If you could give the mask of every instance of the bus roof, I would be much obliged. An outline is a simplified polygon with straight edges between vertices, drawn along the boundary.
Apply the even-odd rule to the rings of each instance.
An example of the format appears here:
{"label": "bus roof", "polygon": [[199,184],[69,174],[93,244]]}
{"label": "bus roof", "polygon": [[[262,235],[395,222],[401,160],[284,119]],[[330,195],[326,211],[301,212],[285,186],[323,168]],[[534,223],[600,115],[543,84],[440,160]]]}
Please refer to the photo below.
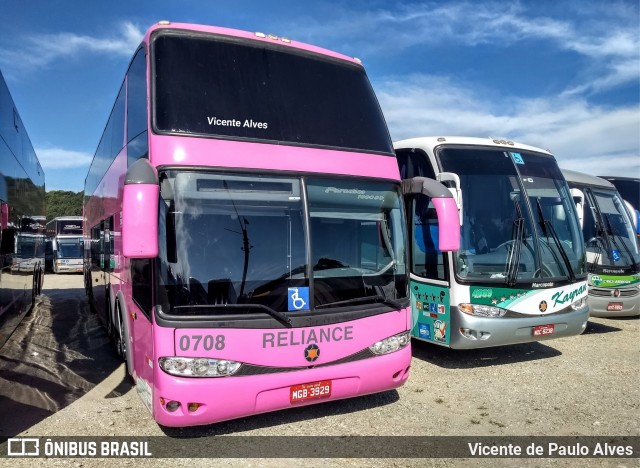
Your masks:
{"label": "bus roof", "polygon": [[640,178],[633,177],[617,176],[609,176],[601,175],[597,177],[599,177],[608,180],[614,180],[631,181],[640,182]]}
{"label": "bus roof", "polygon": [[609,189],[610,190],[616,190],[615,186],[605,179],[580,172],[572,170],[561,168],[561,172],[562,172],[566,180],[570,184],[576,184],[592,186]]}
{"label": "bus roof", "polygon": [[252,32],[222,27],[195,24],[185,23],[175,23],[168,21],[160,21],[148,29],[144,37],[143,42],[148,44],[151,36],[155,31],[162,30],[178,30],[198,32],[241,38],[251,40],[258,42],[264,42],[272,44],[276,43],[284,47],[290,47],[340,59],[359,65],[361,65],[361,61],[357,58],[351,57],[326,49],[294,40],[289,39],[285,36],[279,36],[257,32]]}
{"label": "bus roof", "polygon": [[495,146],[496,148],[513,149],[528,150],[551,155],[550,151],[537,147],[523,144],[509,140],[492,138],[464,137],[460,136],[428,136],[402,140],[394,142],[394,149],[407,148],[420,148],[432,152],[438,146],[445,144],[450,144],[476,146]]}

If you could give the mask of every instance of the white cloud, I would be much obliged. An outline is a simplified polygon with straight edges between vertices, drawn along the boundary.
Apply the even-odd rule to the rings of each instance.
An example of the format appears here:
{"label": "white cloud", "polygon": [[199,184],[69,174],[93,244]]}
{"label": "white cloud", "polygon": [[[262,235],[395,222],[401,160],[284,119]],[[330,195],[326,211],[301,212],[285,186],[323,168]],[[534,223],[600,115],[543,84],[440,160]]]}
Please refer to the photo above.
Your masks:
{"label": "white cloud", "polygon": [[31,35],[22,39],[23,47],[18,50],[0,48],[0,64],[8,64],[14,69],[19,68],[26,70],[45,67],[53,62],[62,58],[72,58],[84,53],[98,53],[117,56],[130,56],[143,37],[143,31],[131,22],[123,22],[113,35],[102,37],[98,37],[87,35],[80,35],[72,33],[42,34]]}
{"label": "white cloud", "polygon": [[396,5],[393,10],[352,11],[335,7],[329,19],[300,21],[289,28],[293,36],[326,42],[330,37],[334,44],[346,44],[352,53],[360,57],[382,54],[397,54],[413,47],[435,46],[457,44],[473,47],[480,45],[501,48],[525,41],[544,42],[558,51],[569,51],[589,59],[592,66],[575,73],[583,79],[583,84],[574,87],[566,93],[599,92],[623,84],[637,81],[640,74],[640,36],[638,32],[638,9],[623,3],[607,2],[605,6],[583,1],[564,4],[562,17],[554,17],[538,3],[482,3],[461,1],[457,2]]}
{"label": "white cloud", "polygon": [[36,148],[35,151],[38,158],[45,171],[45,175],[48,169],[88,168],[93,158],[93,155],[88,153],[54,147],[47,148]]}
{"label": "white cloud", "polygon": [[407,78],[393,77],[374,84],[393,140],[422,136],[451,136],[502,137],[551,150],[563,167],[593,174],[624,174],[640,178],[640,108],[636,105],[618,108],[608,108],[592,105],[582,99],[573,97],[524,99],[511,97],[496,99],[482,90],[467,88],[444,78],[424,75],[414,75]]}

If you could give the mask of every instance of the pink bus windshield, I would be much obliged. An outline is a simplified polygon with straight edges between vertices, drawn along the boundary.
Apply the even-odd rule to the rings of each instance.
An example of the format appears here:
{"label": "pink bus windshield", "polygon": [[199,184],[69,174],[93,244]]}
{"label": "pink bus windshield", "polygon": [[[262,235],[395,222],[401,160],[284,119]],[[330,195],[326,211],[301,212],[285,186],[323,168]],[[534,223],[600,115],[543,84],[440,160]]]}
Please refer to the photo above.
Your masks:
{"label": "pink bus windshield", "polygon": [[[264,176],[192,171],[168,171],[161,174],[163,201],[160,208],[159,302],[164,312],[174,315],[209,315],[226,317],[231,314],[253,313],[254,318],[264,318],[264,311],[258,305],[304,317],[317,314],[316,309],[328,310],[355,304],[377,303],[407,298],[407,271],[403,253],[404,245],[403,215],[397,183],[334,179],[333,178]],[[295,303],[287,300],[291,289],[297,289],[301,299]]]}

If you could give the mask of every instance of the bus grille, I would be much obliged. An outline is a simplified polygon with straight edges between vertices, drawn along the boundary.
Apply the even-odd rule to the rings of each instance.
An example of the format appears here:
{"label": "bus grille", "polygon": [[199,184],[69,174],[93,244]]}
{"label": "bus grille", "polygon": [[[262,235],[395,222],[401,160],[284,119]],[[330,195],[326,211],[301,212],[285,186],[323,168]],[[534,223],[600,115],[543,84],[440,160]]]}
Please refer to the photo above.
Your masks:
{"label": "bus grille", "polygon": [[[588,290],[588,294],[592,296],[603,297],[610,297],[616,299],[613,295],[613,289],[593,288],[593,287]],[[618,289],[620,293],[619,298],[633,297],[639,294],[640,292],[637,288],[630,288],[626,289]]]}
{"label": "bus grille", "polygon": [[245,376],[269,374],[275,373],[292,372],[314,368],[318,368],[341,364],[370,358],[376,356],[376,355],[367,348],[352,355],[327,363],[316,365],[293,367],[284,367],[262,366],[250,364],[243,364],[234,376]]}

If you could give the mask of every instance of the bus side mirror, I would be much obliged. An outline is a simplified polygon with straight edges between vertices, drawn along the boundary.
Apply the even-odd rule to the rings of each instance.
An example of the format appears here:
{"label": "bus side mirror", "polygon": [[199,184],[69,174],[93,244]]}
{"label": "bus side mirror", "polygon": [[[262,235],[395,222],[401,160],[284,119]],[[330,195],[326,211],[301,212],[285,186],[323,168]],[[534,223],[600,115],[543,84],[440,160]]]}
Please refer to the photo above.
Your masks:
{"label": "bus side mirror", "polygon": [[160,188],[158,182],[157,172],[146,159],[140,159],[130,166],[125,177],[122,204],[122,252],[125,257],[132,258],[155,258],[158,254],[158,212]]}
{"label": "bus side mirror", "polygon": [[580,190],[576,188],[570,188],[570,192],[576,207],[576,211],[581,229],[583,228],[584,211],[585,201],[585,197],[584,193]]}
{"label": "bus side mirror", "polygon": [[438,219],[438,249],[441,251],[457,251],[460,247],[460,221],[458,207],[453,195],[449,189],[437,181],[427,178],[419,177],[402,181],[403,195],[422,194],[430,198],[433,205],[435,207]]}
{"label": "bus side mirror", "polygon": [[632,222],[634,229],[638,235],[640,235],[640,231],[637,229],[639,228],[638,224],[640,216],[639,211],[635,210],[631,203],[625,200],[623,200],[624,203]]}

